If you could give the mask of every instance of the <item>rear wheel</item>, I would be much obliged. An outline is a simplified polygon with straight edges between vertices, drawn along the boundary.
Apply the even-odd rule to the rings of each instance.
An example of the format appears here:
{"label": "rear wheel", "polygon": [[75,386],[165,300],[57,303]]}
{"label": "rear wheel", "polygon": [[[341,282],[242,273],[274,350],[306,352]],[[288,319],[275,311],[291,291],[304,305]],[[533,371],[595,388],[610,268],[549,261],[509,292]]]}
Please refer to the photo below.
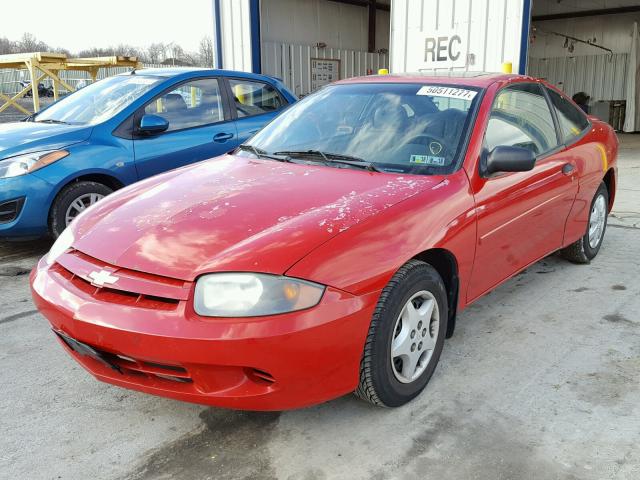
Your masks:
{"label": "rear wheel", "polygon": [[441,353],[447,328],[448,308],[445,286],[438,272],[427,263],[412,260],[400,268],[382,292],[372,319],[360,367],[360,382],[355,394],[362,399],[379,406],[394,407],[401,406],[416,397],[425,387],[433,374]]}
{"label": "rear wheel", "polygon": [[53,237],[57,238],[68,225],[84,210],[93,205],[112,192],[112,189],[100,183],[88,181],[80,181],[66,186],[58,195],[54,201],[51,209],[50,220],[50,231]]}
{"label": "rear wheel", "polygon": [[585,235],[575,242],[562,250],[560,252],[563,257],[575,263],[585,264],[590,262],[598,253],[602,244],[607,224],[609,197],[607,188],[603,181],[600,185],[592,201],[588,225]]}

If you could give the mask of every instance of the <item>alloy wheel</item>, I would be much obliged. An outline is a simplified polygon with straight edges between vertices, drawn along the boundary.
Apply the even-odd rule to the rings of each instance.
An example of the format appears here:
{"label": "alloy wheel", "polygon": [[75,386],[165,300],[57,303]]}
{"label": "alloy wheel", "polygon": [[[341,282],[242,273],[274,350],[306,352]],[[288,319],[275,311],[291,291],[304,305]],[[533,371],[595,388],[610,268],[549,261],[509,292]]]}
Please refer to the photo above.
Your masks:
{"label": "alloy wheel", "polygon": [[391,364],[396,379],[402,383],[411,383],[421,376],[426,369],[433,355],[437,340],[440,323],[438,304],[433,294],[424,290],[414,294],[406,303],[396,321],[391,347]]}

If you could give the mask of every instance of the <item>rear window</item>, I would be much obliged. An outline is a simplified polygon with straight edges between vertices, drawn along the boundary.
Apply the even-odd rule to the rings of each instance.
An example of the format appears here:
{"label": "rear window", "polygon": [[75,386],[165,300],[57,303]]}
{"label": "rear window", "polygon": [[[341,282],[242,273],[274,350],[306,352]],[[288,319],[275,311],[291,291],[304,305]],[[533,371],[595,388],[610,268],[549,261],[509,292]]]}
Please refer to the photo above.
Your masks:
{"label": "rear window", "polygon": [[580,109],[576,107],[567,99],[552,89],[547,89],[556,112],[561,131],[563,142],[570,143],[578,137],[581,136],[584,131],[591,126],[585,114]]}

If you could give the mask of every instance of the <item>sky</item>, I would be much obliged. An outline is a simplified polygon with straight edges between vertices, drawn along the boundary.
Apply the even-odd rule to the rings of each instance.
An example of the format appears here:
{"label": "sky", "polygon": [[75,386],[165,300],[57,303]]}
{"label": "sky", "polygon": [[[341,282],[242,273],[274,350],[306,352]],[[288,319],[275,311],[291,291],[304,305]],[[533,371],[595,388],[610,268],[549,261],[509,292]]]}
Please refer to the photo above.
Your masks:
{"label": "sky", "polygon": [[199,42],[203,36],[212,36],[212,0],[82,0],[58,3],[47,0],[31,0],[27,2],[30,11],[35,13],[27,18],[24,1],[2,1],[2,26],[0,36],[15,40],[19,39],[25,32],[31,33],[41,40],[54,47],[66,48],[72,52],[94,47],[104,47],[120,44],[128,44],[138,47],[146,47],[150,44],[160,42],[166,43],[175,42],[188,51],[197,51]]}

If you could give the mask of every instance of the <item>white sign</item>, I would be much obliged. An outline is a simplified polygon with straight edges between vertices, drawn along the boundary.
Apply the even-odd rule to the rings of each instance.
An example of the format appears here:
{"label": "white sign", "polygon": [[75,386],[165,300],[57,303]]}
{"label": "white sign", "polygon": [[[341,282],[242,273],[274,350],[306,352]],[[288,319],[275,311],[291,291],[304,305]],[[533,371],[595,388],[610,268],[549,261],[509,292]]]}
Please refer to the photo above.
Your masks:
{"label": "white sign", "polygon": [[453,98],[467,100],[473,100],[477,94],[477,92],[472,90],[442,86],[434,85],[428,85],[420,88],[420,90],[415,94],[420,95],[437,96],[449,98]]}
{"label": "white sign", "polygon": [[310,63],[311,85],[311,90],[314,91],[327,84],[331,83],[340,79],[340,59],[326,59],[312,58]]}

